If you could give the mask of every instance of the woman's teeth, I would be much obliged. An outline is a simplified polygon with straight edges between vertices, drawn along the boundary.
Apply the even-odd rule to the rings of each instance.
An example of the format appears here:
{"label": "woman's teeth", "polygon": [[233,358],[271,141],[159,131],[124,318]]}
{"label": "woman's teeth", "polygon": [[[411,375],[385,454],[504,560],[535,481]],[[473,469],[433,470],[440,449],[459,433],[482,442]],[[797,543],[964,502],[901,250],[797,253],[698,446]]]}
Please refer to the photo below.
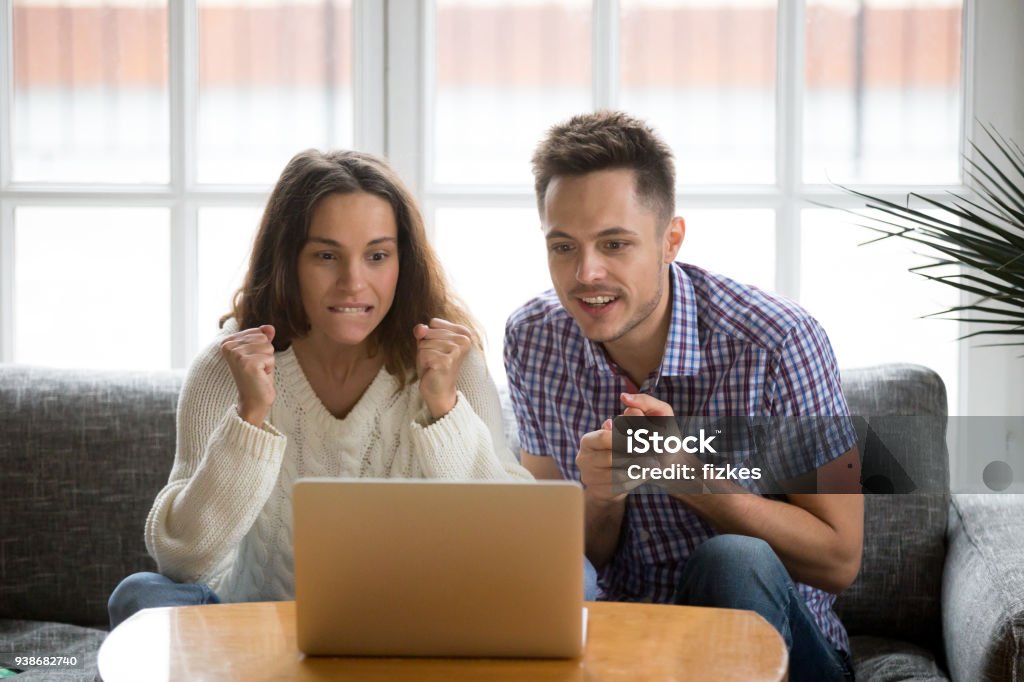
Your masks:
{"label": "woman's teeth", "polygon": [[366,307],[331,307],[330,309],[332,312],[353,314],[358,313],[364,313],[369,309]]}

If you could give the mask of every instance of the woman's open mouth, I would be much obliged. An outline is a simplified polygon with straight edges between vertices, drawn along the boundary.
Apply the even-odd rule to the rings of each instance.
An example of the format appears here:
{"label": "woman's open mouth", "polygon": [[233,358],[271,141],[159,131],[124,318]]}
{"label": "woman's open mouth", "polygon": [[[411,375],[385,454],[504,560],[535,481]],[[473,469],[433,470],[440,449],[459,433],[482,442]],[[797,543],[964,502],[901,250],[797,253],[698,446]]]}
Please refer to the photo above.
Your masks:
{"label": "woman's open mouth", "polygon": [[374,306],[355,305],[353,306],[331,306],[327,309],[333,313],[342,314],[364,314],[370,312]]}

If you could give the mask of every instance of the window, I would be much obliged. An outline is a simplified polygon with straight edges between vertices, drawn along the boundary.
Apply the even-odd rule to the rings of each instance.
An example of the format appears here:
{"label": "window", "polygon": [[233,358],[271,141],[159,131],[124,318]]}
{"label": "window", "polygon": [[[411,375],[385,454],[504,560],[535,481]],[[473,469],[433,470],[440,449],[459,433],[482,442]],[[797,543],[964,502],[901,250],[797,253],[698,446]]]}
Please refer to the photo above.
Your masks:
{"label": "window", "polygon": [[[818,210],[810,201],[857,205],[835,191],[829,181],[879,186],[895,197],[911,190],[937,195],[960,184],[959,141],[963,115],[961,76],[962,9],[960,0],[812,0],[786,3],[773,0],[646,0],[483,3],[436,0],[426,19],[426,72],[423,191],[439,249],[456,286],[487,329],[490,370],[501,377],[501,336],[505,318],[527,298],[549,287],[529,172],[529,154],[548,126],[580,111],[603,107],[624,109],[650,122],[672,146],[677,155],[678,211],[687,219],[688,231],[679,258],[798,300],[825,324],[842,367],[905,360],[925,363],[942,373],[955,409],[958,380],[958,325],[916,318],[956,304],[957,294],[916,280],[905,269],[917,262],[903,243],[857,247],[874,236],[845,214]],[[897,301],[887,292],[906,291]]]}
{"label": "window", "polygon": [[[266,195],[289,156],[306,147],[353,147],[386,154],[421,199],[431,233],[457,289],[486,329],[489,365],[500,380],[503,322],[514,308],[549,285],[532,190],[529,156],[547,127],[575,113],[602,107],[624,108],[652,122],[677,152],[679,210],[688,222],[681,258],[796,299],[823,321],[843,367],[904,359],[938,368],[950,390],[952,412],[970,354],[957,342],[958,324],[916,319],[959,300],[905,272],[916,256],[899,244],[857,245],[871,236],[846,215],[824,210],[813,202],[858,206],[829,183],[852,184],[899,199],[912,189],[933,196],[961,187],[961,138],[974,119],[1018,121],[1024,102],[985,79],[993,60],[1013,59],[1024,12],[1014,0],[736,0],[390,0],[193,0],[12,0],[0,4],[0,337],[0,360],[61,365],[181,368],[213,336],[246,267],[246,257]],[[94,338],[73,353],[54,338],[69,326],[88,330]]]}
{"label": "window", "polygon": [[[95,367],[164,368],[185,366],[201,345],[212,338],[244,273],[249,248],[268,192],[289,157],[305,147],[367,147],[380,123],[368,122],[357,141],[354,55],[362,46],[354,21],[380,22],[371,12],[355,13],[351,0],[198,0],[193,4],[158,0],[15,0],[0,21],[4,45],[12,45],[0,66],[0,132],[0,228],[3,277],[0,283],[3,361]],[[381,88],[367,87],[359,98],[374,106]],[[83,330],[86,340],[69,347],[68,330]]]}

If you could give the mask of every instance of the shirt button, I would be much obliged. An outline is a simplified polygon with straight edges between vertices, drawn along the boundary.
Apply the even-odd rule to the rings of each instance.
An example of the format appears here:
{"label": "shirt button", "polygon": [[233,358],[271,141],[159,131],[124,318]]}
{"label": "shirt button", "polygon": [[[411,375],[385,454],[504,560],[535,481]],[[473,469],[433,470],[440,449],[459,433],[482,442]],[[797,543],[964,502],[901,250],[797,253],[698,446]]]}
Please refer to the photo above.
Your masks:
{"label": "shirt button", "polygon": [[650,534],[647,530],[642,530],[638,532],[638,537],[641,542],[647,542],[650,538]]}

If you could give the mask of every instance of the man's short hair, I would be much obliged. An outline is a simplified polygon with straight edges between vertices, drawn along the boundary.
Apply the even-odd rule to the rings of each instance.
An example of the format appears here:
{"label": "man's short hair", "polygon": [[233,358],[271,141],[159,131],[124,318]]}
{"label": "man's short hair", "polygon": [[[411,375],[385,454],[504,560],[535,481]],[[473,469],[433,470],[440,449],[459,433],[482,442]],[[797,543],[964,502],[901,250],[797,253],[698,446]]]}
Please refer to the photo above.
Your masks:
{"label": "man's short hair", "polygon": [[577,176],[601,170],[628,169],[635,171],[635,191],[638,200],[657,214],[660,228],[664,228],[675,213],[675,172],[672,151],[646,123],[622,112],[610,111],[599,111],[576,116],[552,127],[535,151],[532,160],[538,209],[543,213],[546,191],[552,179],[561,176]]}

